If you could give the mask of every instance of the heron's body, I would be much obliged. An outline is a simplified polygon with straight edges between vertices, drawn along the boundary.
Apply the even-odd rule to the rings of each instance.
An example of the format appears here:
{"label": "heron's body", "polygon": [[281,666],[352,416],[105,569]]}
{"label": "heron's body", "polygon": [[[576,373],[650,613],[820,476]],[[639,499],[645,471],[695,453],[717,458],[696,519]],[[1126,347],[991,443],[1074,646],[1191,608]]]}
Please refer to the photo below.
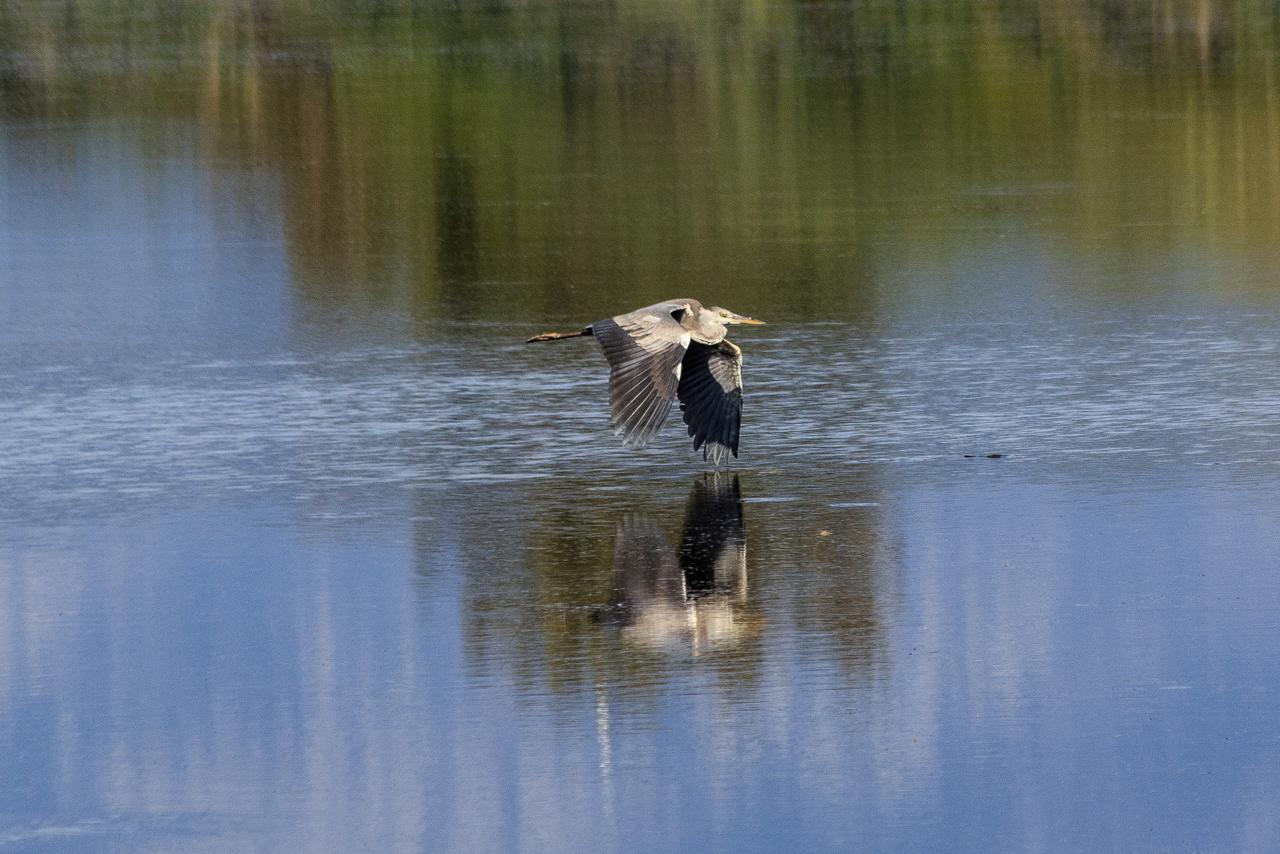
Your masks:
{"label": "heron's body", "polygon": [[720,308],[707,308],[693,298],[666,301],[597,322],[573,333],[548,333],[530,338],[530,342],[592,335],[598,340],[610,364],[610,403],[613,425],[629,447],[643,447],[664,423],[674,402],[679,398],[683,417],[695,447],[704,449],[704,458],[718,465],[737,455],[742,402],[741,349],[726,339],[726,324],[762,323]]}

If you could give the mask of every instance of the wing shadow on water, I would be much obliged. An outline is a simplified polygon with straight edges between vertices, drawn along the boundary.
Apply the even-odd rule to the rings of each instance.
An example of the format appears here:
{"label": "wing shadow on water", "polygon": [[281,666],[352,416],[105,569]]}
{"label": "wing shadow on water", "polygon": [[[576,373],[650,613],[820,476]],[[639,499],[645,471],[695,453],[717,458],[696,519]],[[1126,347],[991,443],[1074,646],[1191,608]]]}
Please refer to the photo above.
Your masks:
{"label": "wing shadow on water", "polygon": [[731,648],[758,629],[759,619],[747,613],[748,588],[747,547],[738,474],[717,473],[704,475],[695,480],[687,501],[679,549],[674,548],[665,531],[650,517],[631,513],[618,522],[615,538],[613,574],[617,602],[608,622],[620,627],[625,640],[655,650],[696,655],[715,650]]}

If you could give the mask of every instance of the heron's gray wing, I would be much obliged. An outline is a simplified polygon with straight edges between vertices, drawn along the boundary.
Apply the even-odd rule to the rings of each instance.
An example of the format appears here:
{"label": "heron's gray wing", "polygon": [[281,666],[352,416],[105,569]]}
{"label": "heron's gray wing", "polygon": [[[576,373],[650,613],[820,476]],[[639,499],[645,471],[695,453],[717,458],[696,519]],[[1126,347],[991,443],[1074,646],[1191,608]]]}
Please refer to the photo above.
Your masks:
{"label": "heron's gray wing", "polygon": [[615,592],[626,607],[638,610],[656,600],[684,601],[683,581],[674,550],[666,534],[653,520],[643,516],[629,515],[617,523],[613,567]]}
{"label": "heron's gray wing", "polygon": [[615,594],[619,605],[618,614],[624,639],[654,649],[667,649],[674,652],[687,645],[690,626],[682,575],[673,549],[667,536],[653,520],[642,517],[629,517],[618,524],[613,565]]}
{"label": "heron's gray wing", "polygon": [[682,375],[677,388],[685,423],[697,449],[703,447],[705,459],[716,465],[727,463],[730,454],[737,457],[742,405],[741,349],[726,340],[716,345],[707,345],[691,342],[682,364]]}
{"label": "heron's gray wing", "polygon": [[663,424],[677,395],[682,361],[690,341],[688,333],[663,305],[594,323],[592,329],[610,364],[610,408],[615,431],[623,435],[625,444],[631,447],[643,447]]}

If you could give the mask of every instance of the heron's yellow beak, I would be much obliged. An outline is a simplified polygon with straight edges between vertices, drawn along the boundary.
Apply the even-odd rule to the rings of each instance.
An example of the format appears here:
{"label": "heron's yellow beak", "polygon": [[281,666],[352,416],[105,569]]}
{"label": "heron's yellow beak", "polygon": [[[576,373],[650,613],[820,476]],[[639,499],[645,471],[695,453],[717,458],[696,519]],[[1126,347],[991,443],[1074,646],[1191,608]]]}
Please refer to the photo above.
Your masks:
{"label": "heron's yellow beak", "polygon": [[766,325],[765,321],[753,318],[740,316],[736,319],[738,323],[750,325]]}

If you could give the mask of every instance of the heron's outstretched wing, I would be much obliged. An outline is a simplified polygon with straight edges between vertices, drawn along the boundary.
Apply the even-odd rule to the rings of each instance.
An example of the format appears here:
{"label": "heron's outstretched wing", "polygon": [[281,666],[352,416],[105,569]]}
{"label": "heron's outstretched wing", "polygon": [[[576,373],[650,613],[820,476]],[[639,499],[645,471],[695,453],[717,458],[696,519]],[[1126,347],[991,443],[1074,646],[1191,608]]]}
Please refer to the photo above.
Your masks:
{"label": "heron's outstretched wing", "polygon": [[684,358],[678,392],[684,419],[695,448],[704,448],[704,458],[717,466],[726,463],[730,454],[737,457],[742,404],[741,349],[726,340],[713,346],[692,342]]}
{"label": "heron's outstretched wing", "polygon": [[737,474],[715,472],[696,481],[688,499],[679,556],[680,564],[685,577],[686,595],[693,597],[733,590],[745,582],[746,546],[740,488]]}
{"label": "heron's outstretched wing", "polygon": [[643,447],[663,424],[676,397],[681,375],[681,363],[690,342],[690,335],[670,312],[684,308],[678,304],[661,304],[592,324],[592,332],[601,345],[610,364],[610,406],[614,430],[623,435],[625,444],[631,447]]}
{"label": "heron's outstretched wing", "polygon": [[615,592],[626,606],[633,609],[640,609],[654,601],[684,602],[683,581],[675,552],[665,532],[651,519],[638,515],[630,515],[619,521],[616,530],[613,568]]}
{"label": "heron's outstretched wing", "polygon": [[619,619],[624,638],[651,648],[676,650],[686,644],[690,626],[690,617],[687,611],[683,576],[679,568],[675,553],[667,536],[653,520],[642,517],[628,517],[618,524],[613,568],[615,595],[621,607],[615,611]]}

